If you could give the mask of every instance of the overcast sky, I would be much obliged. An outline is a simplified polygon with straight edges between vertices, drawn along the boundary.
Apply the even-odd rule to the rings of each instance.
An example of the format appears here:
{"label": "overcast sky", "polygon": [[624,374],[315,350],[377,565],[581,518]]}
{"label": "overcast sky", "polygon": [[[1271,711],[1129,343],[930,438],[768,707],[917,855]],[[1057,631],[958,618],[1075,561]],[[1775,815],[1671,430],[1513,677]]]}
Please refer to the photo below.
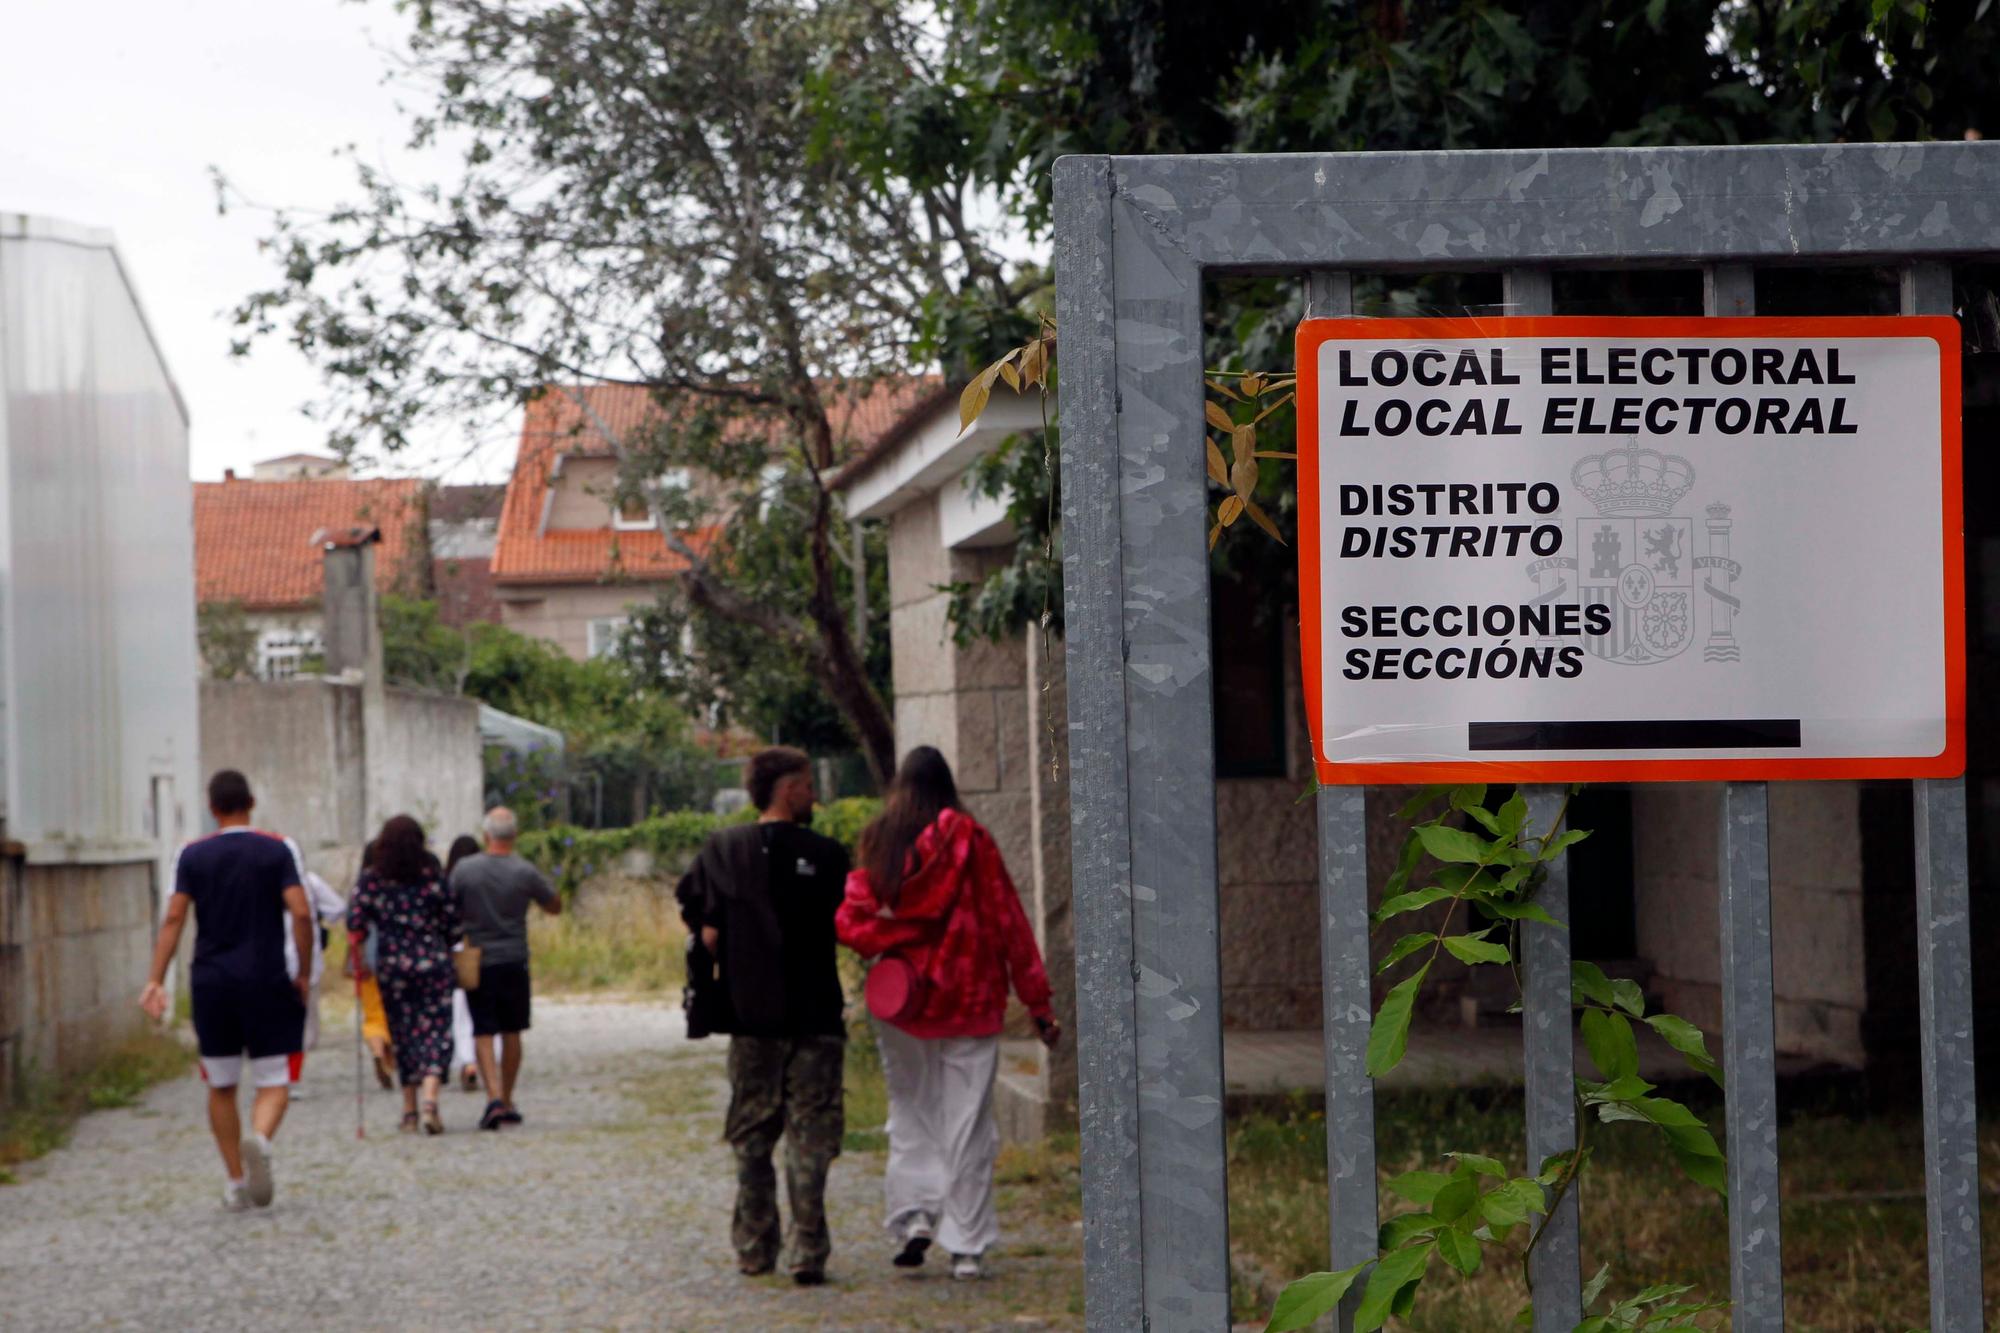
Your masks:
{"label": "overcast sky", "polygon": [[[46,215],[111,230],[191,412],[192,473],[205,480],[276,454],[324,448],[325,431],[298,410],[319,392],[319,380],[304,360],[281,343],[261,343],[247,361],[230,358],[227,309],[273,274],[255,242],[268,231],[268,217],[243,210],[219,217],[207,169],[217,165],[251,198],[263,204],[319,208],[353,197],[352,165],[333,150],[351,143],[369,160],[395,165],[406,180],[426,167],[401,149],[406,136],[393,89],[383,86],[384,47],[400,47],[404,21],[384,0],[0,0],[0,198],[0,211]],[[444,433],[423,452],[394,466],[455,481],[505,477],[513,453],[503,427],[469,460],[458,432]]]}

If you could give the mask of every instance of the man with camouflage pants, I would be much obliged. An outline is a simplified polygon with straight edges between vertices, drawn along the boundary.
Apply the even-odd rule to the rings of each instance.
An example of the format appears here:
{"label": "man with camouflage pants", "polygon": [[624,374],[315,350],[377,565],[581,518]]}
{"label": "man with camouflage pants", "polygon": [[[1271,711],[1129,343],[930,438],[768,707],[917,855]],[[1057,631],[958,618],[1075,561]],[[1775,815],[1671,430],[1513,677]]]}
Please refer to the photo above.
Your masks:
{"label": "man with camouflage pants", "polygon": [[757,823],[726,828],[712,836],[676,889],[685,922],[720,966],[721,1015],[714,1028],[732,1034],[728,1062],[732,1094],[724,1132],[737,1157],[738,1192],[731,1230],[740,1270],[748,1276],[771,1272],[779,1259],[781,1227],[772,1152],[784,1137],[790,1273],[799,1285],[823,1284],[831,1245],[823,1207],[827,1171],[840,1149],[844,1126],[842,1081],[845,1035],[843,996],[835,964],[834,914],[842,900],[849,859],[843,846],[808,829],[815,798],[810,762],[801,751],[776,746],[751,757],[745,782],[761,815]]}

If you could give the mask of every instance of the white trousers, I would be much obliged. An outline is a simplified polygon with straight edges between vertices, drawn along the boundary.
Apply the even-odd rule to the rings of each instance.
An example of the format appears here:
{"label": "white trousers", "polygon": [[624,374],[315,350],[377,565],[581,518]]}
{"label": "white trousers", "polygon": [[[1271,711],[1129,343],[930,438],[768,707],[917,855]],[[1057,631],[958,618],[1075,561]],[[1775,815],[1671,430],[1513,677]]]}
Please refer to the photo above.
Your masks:
{"label": "white trousers", "polygon": [[473,1028],[465,990],[453,988],[453,1049],[451,1073],[455,1075],[470,1066],[476,1065]]}
{"label": "white trousers", "polygon": [[885,1176],[886,1228],[897,1237],[914,1213],[923,1213],[934,1224],[937,1243],[951,1254],[982,1254],[999,1236],[993,1177],[1000,1136],[991,1109],[999,1046],[999,1037],[922,1039],[878,1020],[875,1025],[889,1099],[889,1156]]}

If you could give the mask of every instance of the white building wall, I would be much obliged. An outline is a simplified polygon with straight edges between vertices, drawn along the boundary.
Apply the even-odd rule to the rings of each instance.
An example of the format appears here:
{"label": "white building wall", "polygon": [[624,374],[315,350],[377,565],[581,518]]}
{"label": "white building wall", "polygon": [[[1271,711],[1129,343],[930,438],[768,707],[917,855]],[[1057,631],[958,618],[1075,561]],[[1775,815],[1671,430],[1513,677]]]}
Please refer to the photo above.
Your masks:
{"label": "white building wall", "polygon": [[6,836],[29,846],[29,859],[109,859],[142,856],[177,832],[154,817],[156,805],[187,826],[198,804],[195,596],[186,414],[107,234],[18,217],[0,218],[0,393],[0,661],[4,674]]}

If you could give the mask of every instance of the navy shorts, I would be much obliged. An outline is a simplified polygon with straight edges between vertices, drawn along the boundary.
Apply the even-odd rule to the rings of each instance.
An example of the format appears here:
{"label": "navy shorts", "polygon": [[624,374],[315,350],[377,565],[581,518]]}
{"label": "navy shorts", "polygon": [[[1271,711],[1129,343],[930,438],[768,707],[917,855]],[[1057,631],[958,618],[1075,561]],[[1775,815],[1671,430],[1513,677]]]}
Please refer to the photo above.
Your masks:
{"label": "navy shorts", "polygon": [[294,1054],[302,1050],[305,1007],[290,981],[260,984],[194,981],[191,985],[192,1016],[200,1054],[206,1057],[248,1056],[253,1059]]}
{"label": "navy shorts", "polygon": [[478,986],[465,994],[475,1036],[486,1036],[527,1031],[530,1026],[531,991],[528,964],[520,963],[483,963]]}

